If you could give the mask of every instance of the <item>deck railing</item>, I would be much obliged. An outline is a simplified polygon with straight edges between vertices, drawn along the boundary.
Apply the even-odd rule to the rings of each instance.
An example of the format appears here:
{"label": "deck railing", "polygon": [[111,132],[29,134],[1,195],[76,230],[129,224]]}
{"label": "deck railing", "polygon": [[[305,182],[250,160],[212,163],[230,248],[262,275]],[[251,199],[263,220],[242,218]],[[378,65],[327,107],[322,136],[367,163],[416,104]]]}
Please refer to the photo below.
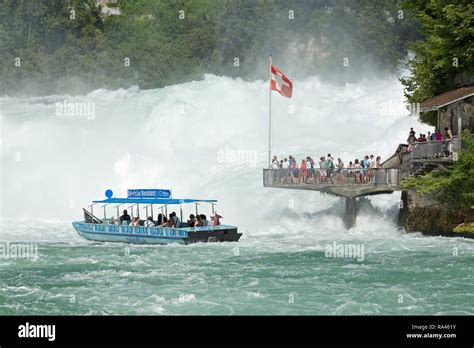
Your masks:
{"label": "deck railing", "polygon": [[413,144],[409,146],[411,159],[420,159],[425,158],[430,159],[434,158],[449,157],[453,156],[453,153],[458,151],[461,147],[461,140],[459,137],[455,137],[450,140],[430,141],[424,142],[420,142]]}
{"label": "deck railing", "polygon": [[328,172],[328,169],[322,169],[316,168],[313,170],[307,170],[307,175],[303,180],[301,169],[286,169],[280,168],[278,169],[263,169],[263,176],[264,186],[268,187],[286,185],[295,185],[342,186],[364,185],[369,186],[381,185],[388,186],[398,186],[400,181],[400,172],[398,168],[372,168],[372,170],[366,170],[350,168],[345,168],[338,172],[336,168]]}

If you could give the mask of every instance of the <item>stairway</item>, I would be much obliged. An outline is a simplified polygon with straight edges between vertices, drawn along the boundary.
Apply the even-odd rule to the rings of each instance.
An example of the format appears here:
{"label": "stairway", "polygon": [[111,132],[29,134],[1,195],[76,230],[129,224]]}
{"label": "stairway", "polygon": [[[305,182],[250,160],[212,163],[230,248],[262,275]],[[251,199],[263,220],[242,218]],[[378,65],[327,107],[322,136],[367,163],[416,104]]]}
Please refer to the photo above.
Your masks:
{"label": "stairway", "polygon": [[438,168],[438,166],[437,164],[427,163],[422,163],[411,175],[418,176],[424,175]]}

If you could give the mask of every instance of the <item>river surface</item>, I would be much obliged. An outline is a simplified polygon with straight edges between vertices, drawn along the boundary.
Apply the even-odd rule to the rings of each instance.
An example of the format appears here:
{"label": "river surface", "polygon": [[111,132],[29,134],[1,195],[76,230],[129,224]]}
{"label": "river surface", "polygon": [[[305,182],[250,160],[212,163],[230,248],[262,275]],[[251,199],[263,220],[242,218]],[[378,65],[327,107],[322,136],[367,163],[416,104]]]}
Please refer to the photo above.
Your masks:
{"label": "river surface", "polygon": [[[408,234],[396,224],[400,200],[400,193],[370,197],[360,210],[356,227],[346,230],[341,219],[344,203],[338,198],[314,192],[262,188],[262,171],[267,159],[268,92],[264,81],[248,82],[209,75],[202,81],[145,91],[135,89],[112,91],[98,90],[84,96],[52,96],[37,98],[0,97],[1,163],[1,210],[0,251],[23,244],[37,249],[36,257],[23,258],[4,254],[0,258],[0,314],[38,314],[225,315],[315,315],[388,314],[412,315],[425,314],[474,314],[474,242],[463,238],[428,237],[417,233]],[[406,137],[410,126],[425,134],[430,128],[417,122],[404,108],[402,88],[395,78],[342,86],[325,85],[315,78],[294,83],[294,99],[273,95],[274,153],[280,157],[292,154],[299,160],[308,154],[318,158],[329,153],[347,162],[371,153],[386,159]],[[218,210],[225,224],[236,224],[243,235],[239,243],[149,246],[89,242],[78,236],[70,223],[82,218],[82,209],[95,199],[100,199],[110,187],[117,197],[126,196],[126,188],[172,188],[174,198],[219,199]],[[211,209],[203,204],[199,209],[209,215]],[[106,212],[108,216],[117,214],[111,207]],[[102,216],[103,211],[96,206],[96,214]],[[184,212],[193,213],[194,205]],[[72,104],[71,112],[64,111]]]}

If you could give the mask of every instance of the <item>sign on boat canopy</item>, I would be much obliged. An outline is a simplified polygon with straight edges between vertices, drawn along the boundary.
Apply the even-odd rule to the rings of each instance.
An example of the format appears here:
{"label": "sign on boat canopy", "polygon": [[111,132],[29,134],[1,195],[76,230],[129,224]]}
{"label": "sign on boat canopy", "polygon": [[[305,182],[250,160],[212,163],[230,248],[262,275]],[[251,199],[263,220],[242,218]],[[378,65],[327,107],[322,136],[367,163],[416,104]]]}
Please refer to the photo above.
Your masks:
{"label": "sign on boat canopy", "polygon": [[171,198],[171,190],[161,189],[128,189],[128,198]]}

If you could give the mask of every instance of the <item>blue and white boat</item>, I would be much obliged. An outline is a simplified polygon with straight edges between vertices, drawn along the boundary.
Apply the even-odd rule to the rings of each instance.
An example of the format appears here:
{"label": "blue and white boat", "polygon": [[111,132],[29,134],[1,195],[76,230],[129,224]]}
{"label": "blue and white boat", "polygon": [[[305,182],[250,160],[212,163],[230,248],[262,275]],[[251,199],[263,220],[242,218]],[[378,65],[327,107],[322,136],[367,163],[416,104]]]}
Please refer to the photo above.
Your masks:
{"label": "blue and white boat", "polygon": [[[197,207],[201,204],[211,204],[212,213],[216,214],[213,207],[217,204],[217,200],[185,199],[172,199],[170,190],[149,189],[141,190],[128,190],[128,198],[114,198],[111,190],[106,191],[107,198],[102,200],[96,200],[89,206],[90,210],[84,209],[84,221],[77,221],[72,223],[78,234],[89,240],[103,242],[115,242],[145,244],[165,244],[172,243],[189,244],[199,242],[237,242],[243,233],[237,233],[237,227],[229,225],[212,225],[197,227],[189,227],[187,223],[183,222],[183,206],[187,204],[194,204],[196,216],[200,214]],[[126,223],[120,224],[116,219],[107,218],[106,207],[116,203],[117,217],[119,216],[120,206],[124,205],[131,210],[132,219],[140,215],[140,205],[146,209],[146,216],[149,216],[148,211],[153,217],[153,210],[159,210],[167,217],[168,207],[179,207],[180,221],[179,227],[163,227],[131,226]],[[99,218],[93,214],[95,204],[102,204],[104,218]]]}

